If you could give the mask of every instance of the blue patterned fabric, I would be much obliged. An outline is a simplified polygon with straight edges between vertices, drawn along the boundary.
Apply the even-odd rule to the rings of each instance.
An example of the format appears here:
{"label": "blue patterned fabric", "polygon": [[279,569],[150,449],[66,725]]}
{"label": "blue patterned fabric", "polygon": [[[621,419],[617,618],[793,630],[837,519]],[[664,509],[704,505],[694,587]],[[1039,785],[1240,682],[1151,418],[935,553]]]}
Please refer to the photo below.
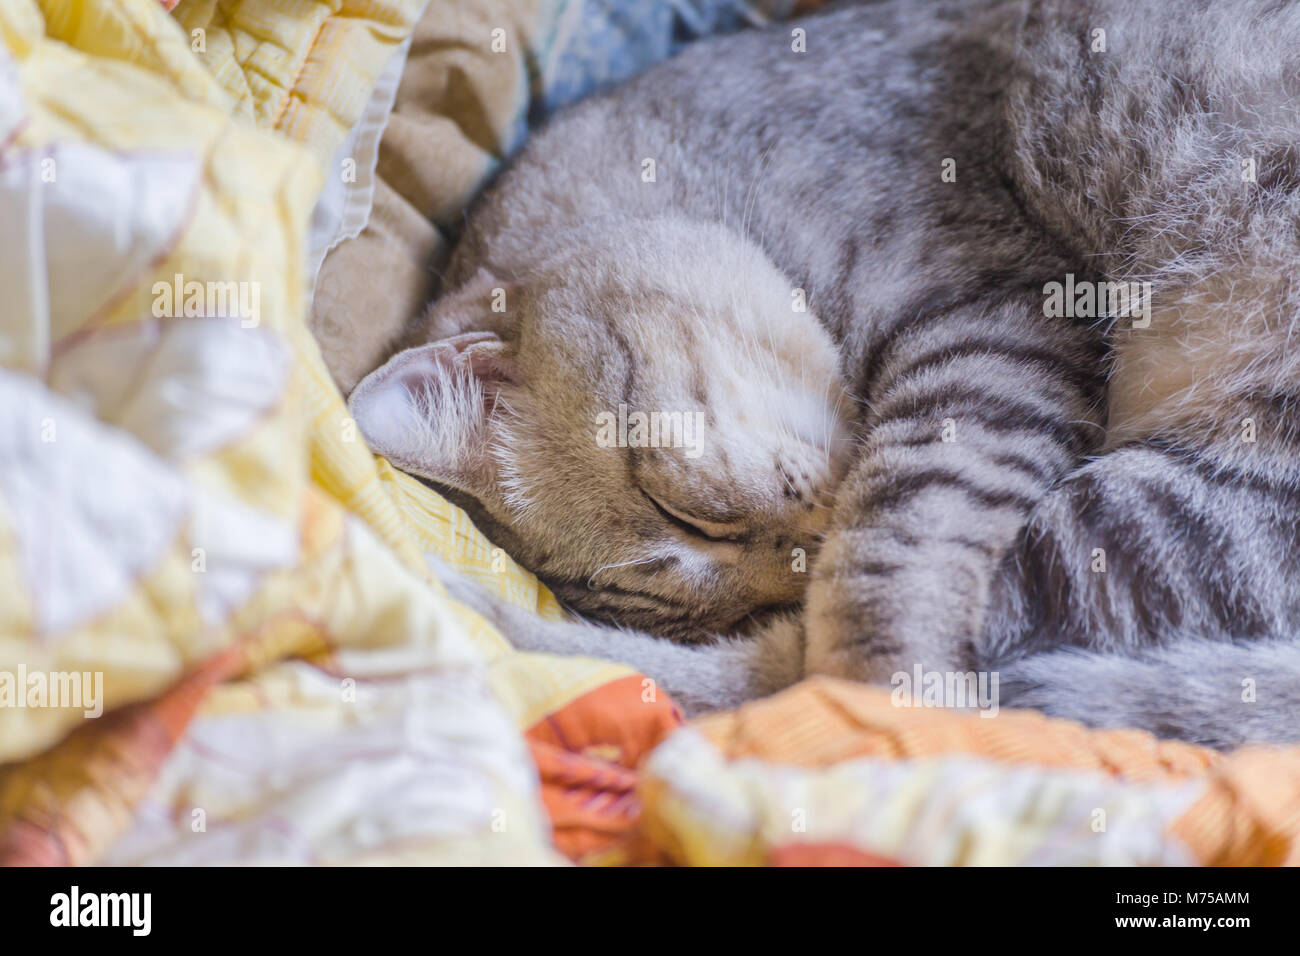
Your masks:
{"label": "blue patterned fabric", "polygon": [[546,87],[534,101],[531,118],[535,123],[553,110],[606,85],[621,81],[672,55],[688,43],[703,36],[761,24],[789,16],[797,0],[573,0],[582,4],[577,24]]}

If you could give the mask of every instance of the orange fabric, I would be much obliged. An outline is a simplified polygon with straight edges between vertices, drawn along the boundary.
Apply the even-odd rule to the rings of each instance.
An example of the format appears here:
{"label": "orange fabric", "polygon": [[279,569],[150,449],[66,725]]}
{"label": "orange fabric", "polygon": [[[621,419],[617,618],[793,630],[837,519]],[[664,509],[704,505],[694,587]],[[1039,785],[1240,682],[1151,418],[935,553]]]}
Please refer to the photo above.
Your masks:
{"label": "orange fabric", "polygon": [[1300,748],[1257,748],[1243,748],[1210,770],[1208,791],[1172,826],[1172,832],[1184,842],[1200,861],[1208,865],[1253,866],[1300,865]]}
{"label": "orange fabric", "polygon": [[883,867],[902,866],[898,861],[868,853],[850,845],[841,843],[793,843],[773,848],[769,855],[768,866],[813,867]]}
{"label": "orange fabric", "polygon": [[1300,748],[1248,747],[1226,755],[1202,747],[1159,739],[1137,730],[1094,730],[1029,711],[1003,711],[993,718],[938,709],[894,707],[888,690],[817,676],[775,696],[699,720],[694,723],[728,758],[754,757],[773,762],[816,767],[860,757],[903,759],[961,753],[1017,763],[1096,770],[1135,781],[1157,782],[1190,778],[1204,779],[1206,791],[1170,828],[1200,862],[1209,865],[1300,865]]}
{"label": "orange fabric", "polygon": [[632,834],[641,810],[635,795],[638,763],[672,730],[684,722],[676,705],[664,695],[645,694],[642,676],[631,675],[603,685],[575,699],[531,727],[526,735],[541,776],[543,801],[552,821],[556,847],[573,861],[589,860],[620,845]]}
{"label": "orange fabric", "polygon": [[1009,762],[1102,770],[1136,780],[1159,780],[1200,775],[1223,758],[1215,751],[1175,741],[1163,741],[1137,730],[1090,730],[1074,723],[1048,718],[1036,712],[1005,710],[991,718],[936,708],[894,707],[889,690],[826,677],[812,677],[779,694],[730,711],[704,717],[693,723],[729,758],[750,757],[805,766],[824,766],[852,758],[871,757],[902,759],[961,753],[978,755]]}

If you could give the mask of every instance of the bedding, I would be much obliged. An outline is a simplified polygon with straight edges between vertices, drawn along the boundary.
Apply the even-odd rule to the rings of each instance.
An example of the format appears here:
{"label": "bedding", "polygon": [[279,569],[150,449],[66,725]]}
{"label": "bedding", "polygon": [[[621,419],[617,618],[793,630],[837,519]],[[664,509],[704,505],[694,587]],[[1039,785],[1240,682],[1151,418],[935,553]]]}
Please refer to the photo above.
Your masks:
{"label": "bedding", "polygon": [[733,712],[709,715],[661,745],[644,765],[639,790],[644,810],[624,841],[625,861],[704,865],[1190,865],[1267,866],[1300,865],[1300,748],[1244,747],[1228,755],[1177,741],[1162,741],[1137,730],[1091,730],[1032,712],[1004,710],[991,719],[975,713],[896,706],[888,690],[819,676]]}
{"label": "bedding", "polygon": [[[306,229],[329,160],[348,132],[389,55],[404,41],[423,4],[181,4],[172,16],[151,0],[0,3],[0,197],[5,291],[0,511],[0,707],[0,858],[8,862],[131,862],[557,861],[537,797],[537,775],[511,712],[602,671],[597,664],[531,683],[503,705],[490,684],[511,682],[512,664],[493,670],[485,658],[506,648],[484,624],[443,599],[403,513],[402,481],[378,466],[355,435],[306,327]],[[505,561],[492,574],[521,601],[537,594],[535,583]],[[450,550],[460,531],[435,508],[422,517]],[[206,29],[209,63],[193,53],[194,29]]]}
{"label": "bedding", "polygon": [[548,110],[666,56],[693,36],[793,12],[790,0],[523,0],[332,0],[288,5],[272,0],[0,0],[0,279],[9,307],[0,318],[0,862],[61,864],[336,863],[689,864],[1088,862],[1296,863],[1300,751],[1247,750],[1227,757],[1125,731],[1101,733],[1008,711],[993,719],[892,707],[881,691],[820,680],[691,726],[651,681],[613,663],[514,652],[482,619],[447,598],[430,565],[447,561],[539,615],[562,613],[551,595],[446,500],[366,451],[340,395],[432,291],[435,265],[475,193]]}

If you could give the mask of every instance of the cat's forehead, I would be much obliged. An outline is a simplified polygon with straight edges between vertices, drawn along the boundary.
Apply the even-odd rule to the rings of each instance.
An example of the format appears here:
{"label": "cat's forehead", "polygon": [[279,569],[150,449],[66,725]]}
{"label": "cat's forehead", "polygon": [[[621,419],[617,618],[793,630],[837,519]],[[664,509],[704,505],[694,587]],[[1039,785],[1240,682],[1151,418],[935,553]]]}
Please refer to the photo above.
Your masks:
{"label": "cat's forehead", "polygon": [[811,348],[825,355],[833,349],[812,315],[792,311],[785,283],[776,289],[757,290],[739,283],[731,290],[721,278],[681,289],[653,278],[631,273],[596,282],[572,282],[535,289],[519,333],[521,340],[585,358],[593,350],[603,350],[611,354],[630,353],[642,363],[676,366],[682,360],[706,362],[724,359],[742,365],[757,355]]}
{"label": "cat's forehead", "polygon": [[523,359],[539,369],[557,361],[565,369],[582,368],[595,377],[626,375],[630,368],[674,367],[687,360],[697,342],[700,323],[692,317],[690,303],[679,301],[658,289],[609,285],[542,289],[534,296],[519,331],[519,348]]}

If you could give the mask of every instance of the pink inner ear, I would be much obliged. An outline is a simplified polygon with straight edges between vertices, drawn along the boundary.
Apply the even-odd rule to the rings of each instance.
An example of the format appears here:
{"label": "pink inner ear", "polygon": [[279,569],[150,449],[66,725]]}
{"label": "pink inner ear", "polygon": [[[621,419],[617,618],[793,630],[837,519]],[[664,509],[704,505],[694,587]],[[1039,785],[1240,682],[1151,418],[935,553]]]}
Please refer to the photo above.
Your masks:
{"label": "pink inner ear", "polygon": [[513,365],[507,355],[506,346],[492,332],[468,332],[433,342],[422,348],[410,350],[409,359],[401,364],[396,380],[409,391],[416,392],[430,375],[457,372],[468,373],[489,386],[514,380]]}
{"label": "pink inner ear", "polygon": [[497,335],[491,332],[483,331],[471,331],[462,333],[437,341],[437,344],[444,344],[452,347],[458,352],[465,350],[469,346],[477,343],[488,342],[499,342]]}
{"label": "pink inner ear", "polygon": [[[472,492],[483,489],[491,481],[492,464],[486,456],[487,437],[492,427],[489,414],[498,401],[501,383],[507,379],[512,366],[506,346],[492,333],[477,332],[459,335],[403,351],[361,382],[350,398],[349,407],[370,447],[403,468]],[[478,409],[468,399],[471,394],[481,395],[483,407]]]}
{"label": "pink inner ear", "polygon": [[507,346],[492,332],[467,332],[439,341],[435,350],[440,361],[446,362],[448,367],[466,369],[475,377],[488,384],[498,384],[516,381],[515,368],[508,355]]}
{"label": "pink inner ear", "polygon": [[516,381],[515,366],[506,353],[505,346],[498,341],[472,344],[459,354],[457,362],[467,362],[471,373],[481,380],[497,384],[507,383]]}
{"label": "pink inner ear", "polygon": [[430,379],[445,374],[440,370],[453,368],[455,353],[452,349],[431,348],[411,355],[409,359],[401,363],[396,370],[394,385],[398,384],[408,392],[414,394],[425,388]]}

